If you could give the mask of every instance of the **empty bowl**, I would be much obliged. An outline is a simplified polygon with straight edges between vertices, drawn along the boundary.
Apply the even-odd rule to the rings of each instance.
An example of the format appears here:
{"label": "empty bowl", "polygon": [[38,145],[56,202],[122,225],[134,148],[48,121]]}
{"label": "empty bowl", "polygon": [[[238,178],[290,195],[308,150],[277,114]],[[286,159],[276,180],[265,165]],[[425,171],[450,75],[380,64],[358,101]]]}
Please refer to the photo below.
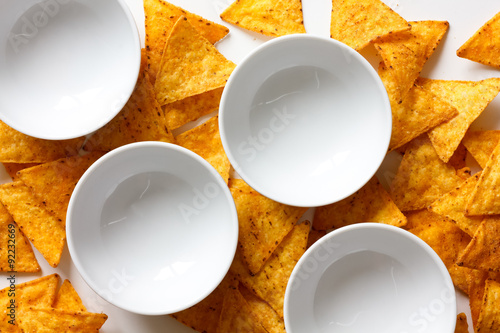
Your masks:
{"label": "empty bowl", "polygon": [[445,265],[431,247],[414,235],[402,229],[388,225],[375,223],[361,223],[334,230],[312,245],[298,262],[291,275],[285,294],[284,313],[286,330],[290,333],[329,332],[345,333],[358,332],[415,333],[419,332],[436,333],[454,333],[456,319],[456,303],[454,286]]}
{"label": "empty bowl", "polygon": [[255,190],[272,199],[290,205],[308,207],[325,205],[341,200],[358,190],[374,175],[387,153],[392,127],[391,109],[386,91],[378,75],[369,62],[348,46],[332,39],[305,34],[297,34],[277,38],[263,44],[242,60],[230,76],[221,99],[219,114],[219,126],[223,145],[228,157],[238,174]]}
{"label": "empty bowl", "polygon": [[30,136],[46,139],[69,139],[89,134],[106,124],[120,111],[132,93],[138,76],[141,55],[139,33],[133,17],[124,0],[3,0],[0,7],[0,119],[15,129]]}
{"label": "empty bowl", "polygon": [[238,235],[238,223],[235,205],[227,185],[212,166],[196,154],[180,146],[159,142],[141,142],[120,147],[104,155],[87,170],[78,183],[70,200],[67,216],[67,239],[70,255],[78,271],[89,286],[105,300],[123,309],[139,314],[158,315],[173,313],[190,307],[203,299],[214,290],[228,271],[235,252]]}

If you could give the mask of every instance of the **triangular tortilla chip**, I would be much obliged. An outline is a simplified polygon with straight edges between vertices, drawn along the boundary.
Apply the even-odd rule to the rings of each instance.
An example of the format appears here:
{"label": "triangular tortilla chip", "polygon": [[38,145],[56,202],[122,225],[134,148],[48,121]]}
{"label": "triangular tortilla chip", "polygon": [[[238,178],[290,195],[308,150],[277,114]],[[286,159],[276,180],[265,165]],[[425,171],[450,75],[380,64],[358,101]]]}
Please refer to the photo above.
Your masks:
{"label": "triangular tortilla chip", "polygon": [[72,285],[70,281],[66,279],[61,286],[58,292],[52,305],[53,308],[77,312],[83,312],[87,311],[85,306],[84,306],[80,297]]}
{"label": "triangular tortilla chip", "polygon": [[319,230],[311,229],[308,239],[307,248],[311,247],[314,243],[327,234],[328,233],[324,230]]}
{"label": "triangular tortilla chip", "polygon": [[407,224],[406,218],[392,200],[387,192],[382,186],[376,177],[373,177],[366,185],[352,195],[338,202],[329,205],[316,208],[313,223],[313,228],[317,230],[326,230],[334,228],[340,228],[347,225],[363,222],[378,222],[392,225],[402,227]]}
{"label": "triangular tortilla chip", "polygon": [[267,332],[261,324],[248,303],[238,289],[229,289],[226,293],[224,299],[217,332],[222,333],[232,332],[251,333],[253,332],[258,333],[265,333]]}
{"label": "triangular tortilla chip", "polygon": [[423,67],[438,45],[449,27],[449,23],[445,21],[415,21],[411,23],[411,31],[394,34],[374,44],[382,58],[385,65],[388,69],[393,81],[396,83],[397,88],[396,92],[397,100],[402,100],[410,90],[419,76]]}
{"label": "triangular tortilla chip", "polygon": [[247,193],[237,188],[230,188],[237,209],[239,224],[239,248],[242,258],[246,263],[250,273],[255,274],[260,271],[265,263],[286,236],[294,227],[307,208],[290,206],[279,203],[257,193]]}
{"label": "triangular tortilla chip", "polygon": [[218,127],[218,117],[215,116],[198,126],[177,136],[176,140],[178,144],[198,154],[210,163],[219,173],[225,182],[228,183],[230,168],[231,166],[223,148]]}
{"label": "triangular tortilla chip", "polygon": [[140,74],[137,84],[131,96],[121,111],[107,124],[92,134],[85,144],[85,150],[90,151],[109,151],[116,148],[130,143],[142,141],[160,141],[172,143],[174,140],[171,132],[166,125],[164,112],[157,102],[154,89],[148,78],[147,71]]}
{"label": "triangular tortilla chip", "polygon": [[467,320],[466,314],[462,312],[463,313],[458,314],[457,317],[456,325],[454,333],[469,333],[468,325]]}
{"label": "triangular tortilla chip", "polygon": [[22,332],[97,332],[102,326],[108,318],[106,314],[85,312],[75,312],[66,310],[51,308],[44,308],[36,306],[38,307],[31,307],[20,310],[18,316],[18,325]]}
{"label": "triangular tortilla chip", "polygon": [[20,181],[0,185],[0,200],[4,205],[17,223],[23,232],[48,262],[53,267],[57,267],[60,261],[66,238],[64,223],[50,214],[43,204],[36,199],[30,189]]}
{"label": "triangular tortilla chip", "polygon": [[40,271],[40,267],[37,261],[30,244],[25,236],[21,231],[1,202],[0,204],[0,271],[9,272],[36,272]]}
{"label": "triangular tortilla chip", "polygon": [[495,333],[500,332],[500,283],[493,280],[489,279],[485,281],[485,287],[482,306],[480,311],[479,316],[475,330],[476,332],[487,333]]}
{"label": "triangular tortilla chip", "polygon": [[180,16],[185,16],[197,31],[211,43],[215,43],[227,35],[229,31],[226,27],[189,12],[166,1],[160,0],[144,0],[145,24],[145,39],[147,62],[147,66],[150,77],[151,83],[154,84],[158,73],[166,42],[172,28]]}
{"label": "triangular tortilla chip", "polygon": [[0,151],[0,162],[9,163],[42,163],[69,156],[76,155],[84,142],[84,137],[68,140],[45,140],[32,137],[24,134],[13,129],[0,120],[0,145],[2,148]]}
{"label": "triangular tortilla chip", "polygon": [[484,292],[485,288],[485,282],[489,275],[486,271],[471,269],[467,278],[469,287],[468,292],[469,300],[469,304],[471,312],[471,318],[473,323],[473,327],[477,327],[477,322],[483,301]]}
{"label": "triangular tortilla chip", "polygon": [[485,167],[493,151],[497,145],[500,141],[500,130],[474,131],[468,130],[462,140],[463,144],[472,156],[478,163],[481,167],[481,169]]}
{"label": "triangular tortilla chip", "polygon": [[500,68],[500,12],[498,12],[469,38],[457,51],[456,54],[460,57],[464,58],[486,65],[498,68]]}
{"label": "triangular tortilla chip", "polygon": [[250,307],[252,312],[257,316],[257,320],[260,322],[267,332],[272,333],[286,333],[285,328],[283,320],[269,304],[251,292],[245,287],[240,283],[239,286],[239,290],[241,294],[245,299]]}
{"label": "triangular tortilla chip", "polygon": [[383,63],[380,63],[378,73],[387,91],[391,105],[392,115],[392,130],[389,150],[393,150],[398,148],[409,142],[413,139],[426,132],[432,128],[456,116],[458,112],[454,107],[430,92],[418,86],[413,86],[402,101],[399,99],[397,83],[392,79],[390,72]]}
{"label": "triangular tortilla chip", "polygon": [[19,180],[18,175],[17,177],[17,172],[26,168],[29,168],[41,164],[39,163],[3,163],[5,169],[13,181],[15,181]]}
{"label": "triangular tortilla chip", "polygon": [[371,42],[387,35],[403,31],[410,30],[411,26],[407,21],[380,0],[332,0],[332,6],[330,32],[331,38],[338,40],[357,50],[361,50]]}
{"label": "triangular tortilla chip", "polygon": [[294,227],[290,233],[285,237],[279,246],[257,274],[253,275],[249,272],[243,260],[240,250],[238,249],[234,260],[231,266],[230,271],[234,273],[243,285],[258,296],[265,301],[283,318],[283,313],[284,295],[289,278],[296,264],[305,251],[310,228],[310,224],[306,221]]}
{"label": "triangular tortilla chip", "polygon": [[67,209],[71,195],[77,183],[83,174],[97,159],[104,154],[101,152],[94,152],[81,156],[79,155],[61,159],[51,162],[42,164],[19,171],[18,176],[25,185],[29,187],[35,197],[41,202],[48,211],[65,225]]}
{"label": "triangular tortilla chip", "polygon": [[193,306],[185,310],[170,315],[174,318],[185,325],[199,332],[216,333],[220,317],[225,294],[230,290],[238,288],[238,281],[233,274],[228,273],[214,291],[208,296],[200,302]]}
{"label": "triangular tortilla chip", "polygon": [[416,83],[427,89],[453,106],[458,110],[459,114],[450,120],[436,127],[428,132],[430,138],[438,154],[443,161],[448,161],[458,146],[471,124],[482,112],[498,93],[500,90],[500,78],[492,78],[480,81],[461,81],[435,80],[423,78],[419,78]]}
{"label": "triangular tortilla chip", "polygon": [[391,197],[402,212],[425,208],[440,197],[462,183],[461,179],[456,173],[455,169],[451,166],[443,162],[436,153],[429,139],[424,135],[413,140],[409,145],[401,162],[391,186]]}
{"label": "triangular tortilla chip", "polygon": [[428,209],[438,214],[446,217],[456,223],[458,227],[472,237],[481,223],[483,216],[474,217],[465,215],[465,208],[470,196],[474,189],[480,177],[480,173],[478,173],[468,179],[463,183],[439,198],[428,207]]}
{"label": "triangular tortilla chip", "polygon": [[255,190],[246,183],[243,179],[237,178],[230,178],[228,182],[228,186],[232,189],[237,189],[244,193],[251,194],[259,194]]}
{"label": "triangular tortilla chip", "polygon": [[500,199],[498,196],[498,188],[500,184],[500,143],[498,143],[486,165],[482,172],[478,181],[468,200],[465,210],[467,215],[491,215],[500,214]]}
{"label": "triangular tortilla chip", "polygon": [[165,112],[166,123],[169,129],[174,130],[189,122],[196,120],[202,116],[218,110],[222,93],[224,88],[217,88],[217,89],[209,91],[183,99],[179,101],[164,105],[163,108]]}
{"label": "triangular tortilla chip", "polygon": [[170,103],[211,90],[224,87],[229,76],[236,65],[227,59],[211,44],[193,28],[186,18],[182,16],[173,27],[167,42],[155,84],[156,97],[161,106]]}
{"label": "triangular tortilla chip", "polygon": [[301,33],[305,33],[302,11],[302,5],[301,0],[236,0],[221,13],[220,17],[225,21],[251,31],[270,36],[281,36],[289,34]]}
{"label": "triangular tortilla chip", "polygon": [[500,272],[500,219],[497,217],[486,217],[478,228],[471,241],[457,260],[457,263],[461,266],[488,271]]}

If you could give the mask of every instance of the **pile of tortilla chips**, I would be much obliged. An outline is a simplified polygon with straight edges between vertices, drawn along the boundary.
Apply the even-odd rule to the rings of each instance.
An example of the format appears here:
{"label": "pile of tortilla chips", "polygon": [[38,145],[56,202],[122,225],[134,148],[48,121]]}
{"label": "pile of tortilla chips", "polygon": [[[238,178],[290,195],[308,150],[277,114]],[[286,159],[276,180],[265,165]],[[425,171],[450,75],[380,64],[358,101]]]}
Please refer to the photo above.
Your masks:
{"label": "pile of tortilla chips", "polygon": [[[388,92],[393,115],[393,129],[389,150],[403,154],[400,165],[387,188],[375,176],[361,189],[342,201],[315,209],[313,222],[301,221],[306,209],[281,204],[259,194],[242,180],[231,177],[231,167],[221,143],[216,112],[226,81],[236,65],[222,55],[214,45],[229,33],[229,29],[163,0],[144,0],[146,38],[140,73],[134,92],[121,112],[109,123],[88,137],[62,141],[49,141],[28,137],[0,122],[0,159],[13,180],[0,186],[0,272],[38,272],[40,268],[31,245],[35,247],[51,266],[57,267],[63,254],[67,205],[74,187],[87,168],[100,157],[119,146],[138,141],[160,141],[178,144],[197,153],[211,163],[227,183],[235,201],[239,222],[238,249],[228,274],[212,294],[191,308],[171,315],[176,319],[199,332],[285,332],[283,317],[284,293],[293,268],[306,249],[330,230],[361,222],[380,222],[407,229],[427,242],[443,260],[457,288],[469,296],[474,330],[484,332],[500,332],[500,219],[500,201],[496,190],[500,183],[500,131],[472,131],[468,128],[500,91],[500,77],[478,81],[436,80],[420,77],[421,71],[446,34],[450,24],[445,21],[407,21],[380,0],[332,0],[330,36],[358,50],[373,46],[381,58],[378,72]],[[65,281],[57,294],[58,276],[52,275],[16,286],[17,327],[29,332],[40,328],[57,331],[68,325],[76,325],[87,331],[99,330],[107,315],[88,313],[69,282]],[[301,0],[237,0],[221,13],[221,19],[235,26],[270,36],[305,32]],[[499,44],[493,37],[484,42],[482,35],[499,36],[496,15],[456,53],[461,56],[493,66]],[[464,161],[467,153],[475,158],[482,170],[473,174]],[[457,332],[468,332],[467,318],[461,313],[457,318]],[[182,126],[205,117],[205,121],[186,131],[180,132]],[[0,331],[10,332],[9,316],[0,320]],[[6,290],[1,290],[0,302],[6,306],[10,300]],[[15,242],[15,263],[8,257],[13,238]]]}

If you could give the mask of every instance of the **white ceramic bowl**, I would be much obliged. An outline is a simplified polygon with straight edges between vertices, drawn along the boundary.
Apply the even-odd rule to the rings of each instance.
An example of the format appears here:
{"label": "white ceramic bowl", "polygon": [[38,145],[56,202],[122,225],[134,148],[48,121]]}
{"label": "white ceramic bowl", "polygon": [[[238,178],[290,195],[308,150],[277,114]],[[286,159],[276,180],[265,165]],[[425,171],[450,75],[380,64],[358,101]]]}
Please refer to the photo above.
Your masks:
{"label": "white ceramic bowl", "polygon": [[117,114],[130,97],[136,82],[140,65],[140,43],[138,30],[133,17],[124,0],[0,0],[0,119],[15,129],[28,135],[45,139],[68,139],[88,134],[103,126]]}
{"label": "white ceramic bowl", "polygon": [[256,190],[267,197],[286,204],[308,207],[325,205],[345,198],[363,186],[374,174],[386,155],[391,134],[392,120],[390,105],[385,88],[373,67],[358,53],[344,44],[329,38],[302,34],[280,37],[265,43],[243,59],[229,78],[221,99],[219,124],[223,146],[234,168],[243,179]]}
{"label": "white ceramic bowl", "polygon": [[218,285],[229,269],[235,252],[238,235],[238,222],[234,202],[226,184],[213,167],[195,153],[176,145],[158,142],[142,142],[123,146],[105,155],[89,168],[78,183],[71,198],[67,215],[67,238],[69,250],[74,263],[83,278],[92,289],[110,303],[129,311],[142,314],[157,315],[177,312],[195,304],[204,298]]}
{"label": "white ceramic bowl", "polygon": [[400,228],[376,223],[363,223],[340,228],[326,235],[310,247],[299,261],[293,271],[286,289],[284,311],[286,331],[291,333],[328,332],[346,333],[358,332],[415,333],[419,332],[434,333],[453,333],[456,321],[456,307],[455,290],[447,269],[436,253],[423,241],[414,235]]}

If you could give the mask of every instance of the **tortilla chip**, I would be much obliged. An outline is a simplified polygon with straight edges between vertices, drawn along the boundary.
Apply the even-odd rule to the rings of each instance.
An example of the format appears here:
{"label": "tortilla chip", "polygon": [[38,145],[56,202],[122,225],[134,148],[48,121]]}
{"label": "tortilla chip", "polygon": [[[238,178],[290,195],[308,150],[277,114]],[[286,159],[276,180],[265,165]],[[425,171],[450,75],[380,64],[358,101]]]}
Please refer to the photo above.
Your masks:
{"label": "tortilla chip", "polygon": [[457,56],[471,60],[479,63],[497,68],[500,68],[500,12],[498,12],[470,37],[456,52]]}
{"label": "tortilla chip", "polygon": [[223,148],[220,136],[218,124],[218,118],[216,115],[199,126],[194,128],[179,135],[175,138],[178,144],[198,154],[211,164],[219,173],[225,182],[228,183],[230,168],[231,166]]}
{"label": "tortilla chip", "polygon": [[182,99],[225,86],[226,82],[236,65],[227,59],[211,44],[193,28],[186,18],[182,16],[173,27],[167,42],[155,84],[156,97],[160,105],[171,103]]}
{"label": "tortilla chip", "polygon": [[166,42],[171,30],[175,23],[181,16],[185,16],[195,29],[211,43],[215,43],[224,37],[229,33],[229,29],[219,24],[217,24],[195,14],[189,12],[166,1],[160,0],[144,0],[145,24],[145,42],[146,48],[147,66],[150,77],[150,82],[154,84],[158,73]]}
{"label": "tortilla chip", "polygon": [[168,104],[163,107],[168,128],[174,130],[189,122],[196,120],[203,116],[215,111],[218,110],[222,93],[224,88],[217,88],[217,89],[209,91],[183,99],[179,101]]}
{"label": "tortilla chip", "polygon": [[486,217],[478,228],[471,241],[457,260],[458,265],[481,270],[488,271],[500,272],[500,217]]}
{"label": "tortilla chip", "polygon": [[403,100],[414,84],[425,64],[434,51],[448,29],[449,23],[445,21],[412,21],[410,31],[394,34],[376,43],[375,46],[389,72],[391,79],[395,82],[396,86],[395,96],[397,101]]}
{"label": "tortilla chip", "polygon": [[137,84],[131,96],[121,111],[107,124],[92,134],[86,143],[84,149],[88,151],[109,151],[121,146],[134,142],[147,141],[153,141],[174,142],[173,135],[166,125],[164,112],[158,104],[156,100],[154,88],[149,80],[147,72],[140,74]]}
{"label": "tortilla chip", "polygon": [[308,208],[290,206],[279,203],[257,193],[247,193],[237,188],[230,188],[237,209],[239,224],[239,250],[243,259],[247,265],[250,273],[254,274],[258,273],[275,250],[286,236],[294,227],[300,218]]}
{"label": "tortilla chip", "polygon": [[306,247],[307,249],[314,244],[314,243],[327,234],[328,233],[324,230],[315,230],[313,225],[313,229],[310,231],[308,239],[307,247]]}
{"label": "tortilla chip", "polygon": [[57,267],[60,261],[66,238],[65,232],[64,223],[53,216],[45,209],[44,205],[37,200],[32,193],[29,188],[20,181],[16,182],[8,183],[0,185],[0,200],[4,205],[17,223],[23,232],[48,262],[53,267]]}
{"label": "tortilla chip", "polygon": [[392,130],[389,150],[393,150],[401,147],[415,138],[436,126],[456,116],[458,112],[454,107],[425,89],[415,85],[411,89],[401,102],[398,91],[397,82],[392,79],[391,73],[381,61],[379,66],[378,73],[387,91],[391,105],[392,115]]}
{"label": "tortilla chip", "polygon": [[170,315],[174,318],[185,325],[199,332],[216,333],[223,304],[225,294],[230,290],[238,289],[238,282],[232,274],[228,273],[216,289],[208,296],[200,302],[193,306],[185,310]]}
{"label": "tortilla chip", "polygon": [[252,312],[256,315],[257,319],[262,325],[267,332],[272,333],[286,333],[285,328],[283,320],[270,305],[260,298],[251,292],[241,284],[239,284],[239,290],[241,294],[247,302]]}
{"label": "tortilla chip", "polygon": [[70,311],[79,312],[87,312],[86,308],[83,304],[81,298],[73,287],[70,281],[66,279],[61,286],[58,292],[52,305],[53,308]]}
{"label": "tortilla chip", "polygon": [[477,327],[477,322],[483,301],[484,292],[485,288],[485,282],[488,277],[488,272],[479,270],[472,269],[469,274],[468,277],[469,290],[468,290],[470,310],[471,310],[471,317],[474,327]]}
{"label": "tortilla chip", "polygon": [[249,272],[244,262],[240,249],[237,249],[235,257],[230,269],[237,277],[240,282],[247,288],[269,304],[278,314],[283,319],[283,313],[284,295],[289,278],[296,264],[305,251],[307,244],[307,240],[310,228],[310,223],[304,222],[295,226],[292,230],[283,240],[279,246],[257,274],[253,275]]}
{"label": "tortilla chip", "polygon": [[76,155],[84,142],[84,137],[68,140],[45,140],[32,137],[24,134],[13,129],[0,120],[0,145],[2,148],[0,151],[0,162],[7,163],[42,163],[69,156]]}
{"label": "tortilla chip", "polygon": [[467,320],[465,313],[461,313],[457,315],[457,318],[455,330],[454,332],[457,333],[469,333],[468,325]]}
{"label": "tortilla chip", "polygon": [[4,166],[7,172],[13,181],[16,181],[20,179],[17,176],[17,172],[26,168],[29,168],[40,164],[38,163],[3,163]]}
{"label": "tortilla chip", "polygon": [[409,145],[402,160],[395,177],[391,185],[391,197],[402,212],[425,208],[444,194],[450,191],[463,182],[456,174],[455,168],[443,162],[438,156],[427,136],[423,135],[413,140]]}
{"label": "tortilla chip", "polygon": [[40,271],[40,267],[29,242],[19,228],[3,205],[0,202],[0,271],[9,272],[36,272]]}
{"label": "tortilla chip", "polygon": [[449,192],[443,195],[430,205],[428,209],[438,214],[446,217],[456,223],[458,227],[472,237],[479,226],[483,218],[482,216],[473,217],[473,216],[465,216],[465,208],[471,194],[476,186],[480,176],[479,172]]}
{"label": "tortilla chip", "polygon": [[255,190],[246,183],[243,179],[239,178],[230,178],[228,182],[228,184],[229,188],[233,189],[237,189],[244,193],[251,194],[249,193],[255,194],[259,194]]}
{"label": "tortilla chip", "polygon": [[498,196],[498,187],[500,184],[500,142],[492,153],[490,158],[482,172],[480,177],[476,185],[469,198],[464,212],[468,215],[491,215],[500,214],[500,199]]}
{"label": "tortilla chip", "polygon": [[483,169],[486,165],[493,151],[497,145],[500,141],[500,130],[474,131],[468,130],[462,140],[462,142],[467,150]]}
{"label": "tortilla chip", "polygon": [[289,34],[301,33],[305,33],[302,11],[302,5],[301,0],[236,0],[221,13],[220,17],[225,21],[245,29],[269,36],[281,36]]}
{"label": "tortilla chip", "polygon": [[97,332],[102,326],[108,318],[106,314],[102,314],[86,312],[75,312],[66,310],[51,308],[43,308],[38,306],[34,307],[25,308],[19,311],[18,320],[18,325],[22,332],[93,332]]}
{"label": "tortilla chip", "polygon": [[375,176],[368,183],[359,190],[350,196],[338,202],[329,205],[316,208],[313,223],[313,228],[317,230],[324,230],[335,229],[355,223],[366,222],[378,222],[392,225],[400,227],[406,225],[406,218],[392,200],[389,195]]}
{"label": "tortilla chip", "polygon": [[423,78],[419,78],[416,83],[424,87],[453,106],[458,110],[459,114],[450,120],[436,127],[428,132],[430,139],[438,154],[443,161],[447,162],[457,148],[472,122],[481,114],[486,107],[500,91],[500,78],[492,78],[479,81],[461,81],[435,80]]}
{"label": "tortilla chip", "polygon": [[407,215],[408,220],[412,227],[409,231],[427,243],[439,256],[449,271],[455,285],[460,287],[468,291],[462,280],[457,280],[456,275],[461,278],[462,276],[459,268],[455,267],[455,263],[460,254],[467,246],[472,239],[452,222],[441,216],[426,210],[420,210],[422,211],[412,212]]}
{"label": "tortilla chip", "polygon": [[330,37],[340,41],[357,50],[361,50],[371,42],[385,36],[399,32],[410,30],[411,26],[407,21],[380,0],[332,0],[332,6],[330,32]]}
{"label": "tortilla chip", "polygon": [[222,333],[232,332],[265,333],[267,332],[260,323],[257,317],[253,312],[250,306],[238,289],[229,289],[226,293],[224,299],[217,332]]}
{"label": "tortilla chip", "polygon": [[483,301],[477,323],[475,327],[476,332],[487,333],[495,333],[500,332],[500,283],[493,280],[489,279],[485,281],[485,288],[484,292]]}
{"label": "tortilla chip", "polygon": [[33,194],[43,205],[50,213],[65,225],[67,209],[71,195],[77,183],[83,174],[98,158],[102,156],[103,152],[94,152],[81,156],[74,156],[57,160],[52,162],[41,164],[34,167],[21,170],[18,174],[19,179],[31,190]]}

